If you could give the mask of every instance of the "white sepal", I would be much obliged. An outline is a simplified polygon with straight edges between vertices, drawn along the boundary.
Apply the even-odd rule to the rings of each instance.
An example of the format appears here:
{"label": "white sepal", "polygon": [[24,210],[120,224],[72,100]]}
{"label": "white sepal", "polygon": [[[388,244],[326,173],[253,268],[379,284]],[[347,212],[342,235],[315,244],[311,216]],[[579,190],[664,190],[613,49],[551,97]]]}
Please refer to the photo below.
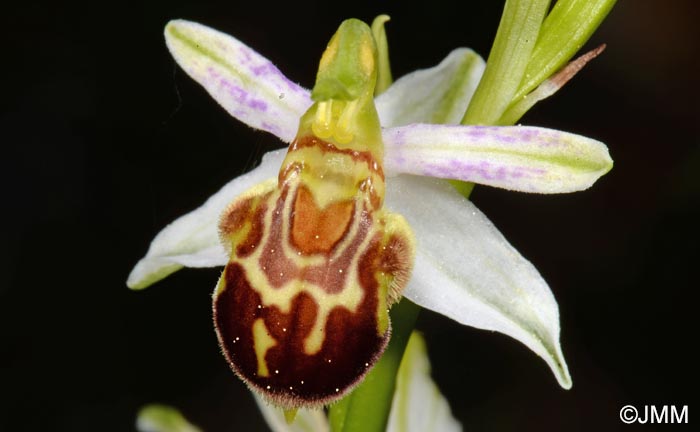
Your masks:
{"label": "white sepal", "polygon": [[443,125],[431,124],[414,124],[384,130],[385,157],[384,161],[387,174],[402,173],[465,181],[517,191],[539,193],[563,193],[585,190],[612,168],[613,163],[606,146],[601,142],[579,135],[545,128],[517,126],[507,127]]}
{"label": "white sepal", "polygon": [[210,267],[226,265],[228,258],[219,240],[218,223],[221,214],[228,204],[241,194],[255,185],[271,178],[275,178],[286,154],[286,150],[277,150],[268,153],[263,157],[261,165],[248,173],[236,178],[228,183],[212,196],[200,207],[180,217],[160,231],[151,244],[147,253],[135,266],[128,278],[127,285],[133,289],[143,289],[183,267]]}
{"label": "white sepal", "polygon": [[479,55],[467,48],[460,48],[452,51],[441,63],[434,67],[415,71],[400,78],[375,100],[378,113],[384,128],[420,122],[431,123],[459,124],[479,81],[486,64]]}
{"label": "white sepal", "polygon": [[404,175],[389,179],[386,204],[388,208],[403,215],[414,230],[417,244],[413,275],[403,294],[417,304],[446,316],[465,325],[501,332],[520,341],[545,360],[554,373],[562,387],[570,389],[571,381],[559,342],[560,332],[558,306],[548,286],[533,265],[517,252],[486,217],[469,201],[463,197],[445,181]]}
{"label": "white sepal", "polygon": [[196,81],[232,116],[251,127],[269,132],[277,136],[285,142],[291,142],[297,131],[300,116],[311,106],[311,99],[307,90],[292,82],[285,76],[267,59],[246,45],[231,36],[197,23],[181,20],[173,20],[165,27],[165,37],[167,46],[177,63]]}

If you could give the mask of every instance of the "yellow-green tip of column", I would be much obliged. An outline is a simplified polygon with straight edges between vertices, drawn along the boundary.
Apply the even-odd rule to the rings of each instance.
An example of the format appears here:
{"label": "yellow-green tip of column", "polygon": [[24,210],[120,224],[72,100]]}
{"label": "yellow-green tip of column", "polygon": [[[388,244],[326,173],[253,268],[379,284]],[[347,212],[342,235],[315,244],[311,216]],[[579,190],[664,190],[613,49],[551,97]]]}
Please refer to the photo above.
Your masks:
{"label": "yellow-green tip of column", "polygon": [[319,102],[331,100],[346,101],[356,100],[367,93],[373,94],[376,81],[376,49],[372,32],[368,25],[358,19],[349,19],[344,21],[330,41],[321,59],[315,85],[311,95],[313,100]]}

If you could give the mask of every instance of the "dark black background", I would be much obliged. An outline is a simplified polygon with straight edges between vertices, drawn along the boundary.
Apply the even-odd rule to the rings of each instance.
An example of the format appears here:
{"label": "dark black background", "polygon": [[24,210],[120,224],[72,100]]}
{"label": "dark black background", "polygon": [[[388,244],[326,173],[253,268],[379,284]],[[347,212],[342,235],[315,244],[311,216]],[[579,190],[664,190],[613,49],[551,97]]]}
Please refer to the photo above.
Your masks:
{"label": "dark black background", "polygon": [[[207,431],[258,430],[265,428],[249,394],[224,363],[212,330],[209,298],[220,270],[184,270],[143,292],[129,292],[124,279],[162,226],[195,207],[228,180],[256,164],[263,152],[281,145],[274,137],[249,129],[230,117],[174,65],[165,48],[161,29],[170,18],[188,18],[234,34],[271,59],[293,80],[311,87],[320,53],[341,20],[353,16],[368,21],[381,12],[393,16],[388,28],[395,77],[437,63],[455,46],[470,46],[486,56],[498,23],[502,1],[427,2],[417,8],[398,1],[352,2],[288,2],[284,7],[260,2],[174,1],[74,3],[20,1],[3,7],[0,120],[3,241],[0,278],[0,431],[131,431],[138,406],[156,401],[175,405]],[[434,376],[466,430],[655,430],[654,426],[622,426],[617,415],[624,404],[690,405],[692,423],[697,406],[690,401],[696,385],[697,314],[700,169],[698,122],[698,8],[693,1],[621,0],[588,46],[606,42],[609,48],[565,89],[530,112],[522,122],[586,134],[608,143],[616,167],[588,191],[571,195],[537,196],[477,187],[472,199],[547,279],[560,305],[563,347],[575,383],[572,391],[561,390],[543,361],[509,337],[466,328],[430,312],[422,313],[419,324],[429,343]]]}

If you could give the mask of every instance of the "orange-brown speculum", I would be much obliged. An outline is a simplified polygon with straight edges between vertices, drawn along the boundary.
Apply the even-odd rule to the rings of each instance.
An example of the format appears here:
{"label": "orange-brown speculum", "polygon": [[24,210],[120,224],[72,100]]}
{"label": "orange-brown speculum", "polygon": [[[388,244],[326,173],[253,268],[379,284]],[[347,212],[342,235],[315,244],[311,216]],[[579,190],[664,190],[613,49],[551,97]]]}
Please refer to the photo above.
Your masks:
{"label": "orange-brown speculum", "polygon": [[409,227],[400,216],[387,212],[382,206],[384,177],[380,164],[370,152],[349,151],[312,136],[296,139],[290,146],[286,162],[277,181],[259,185],[232,203],[222,217],[220,225],[221,237],[231,255],[214,295],[214,319],[221,347],[232,368],[247,384],[277,405],[288,408],[326,404],[340,398],[363,377],[385,349],[390,333],[387,309],[406,283],[412,266],[413,242]]}

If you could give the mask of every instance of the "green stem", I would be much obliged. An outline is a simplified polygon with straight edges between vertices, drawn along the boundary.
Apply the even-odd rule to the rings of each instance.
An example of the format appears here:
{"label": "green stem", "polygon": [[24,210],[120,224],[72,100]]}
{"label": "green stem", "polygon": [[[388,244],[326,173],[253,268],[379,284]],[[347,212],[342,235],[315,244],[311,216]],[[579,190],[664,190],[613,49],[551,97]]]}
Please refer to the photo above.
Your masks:
{"label": "green stem", "polygon": [[329,418],[332,431],[337,432],[383,432],[386,428],[393,398],[397,372],[420,309],[417,305],[404,298],[391,309],[392,334],[391,339],[384,354],[365,379],[352,393],[337,403],[331,406],[329,410]]}
{"label": "green stem", "polygon": [[477,124],[490,125],[496,124],[503,113],[508,107],[519,87],[532,52],[538,37],[539,31],[550,3],[550,0],[507,0],[495,39],[489,56],[484,74],[465,114],[461,123],[473,125]]}

